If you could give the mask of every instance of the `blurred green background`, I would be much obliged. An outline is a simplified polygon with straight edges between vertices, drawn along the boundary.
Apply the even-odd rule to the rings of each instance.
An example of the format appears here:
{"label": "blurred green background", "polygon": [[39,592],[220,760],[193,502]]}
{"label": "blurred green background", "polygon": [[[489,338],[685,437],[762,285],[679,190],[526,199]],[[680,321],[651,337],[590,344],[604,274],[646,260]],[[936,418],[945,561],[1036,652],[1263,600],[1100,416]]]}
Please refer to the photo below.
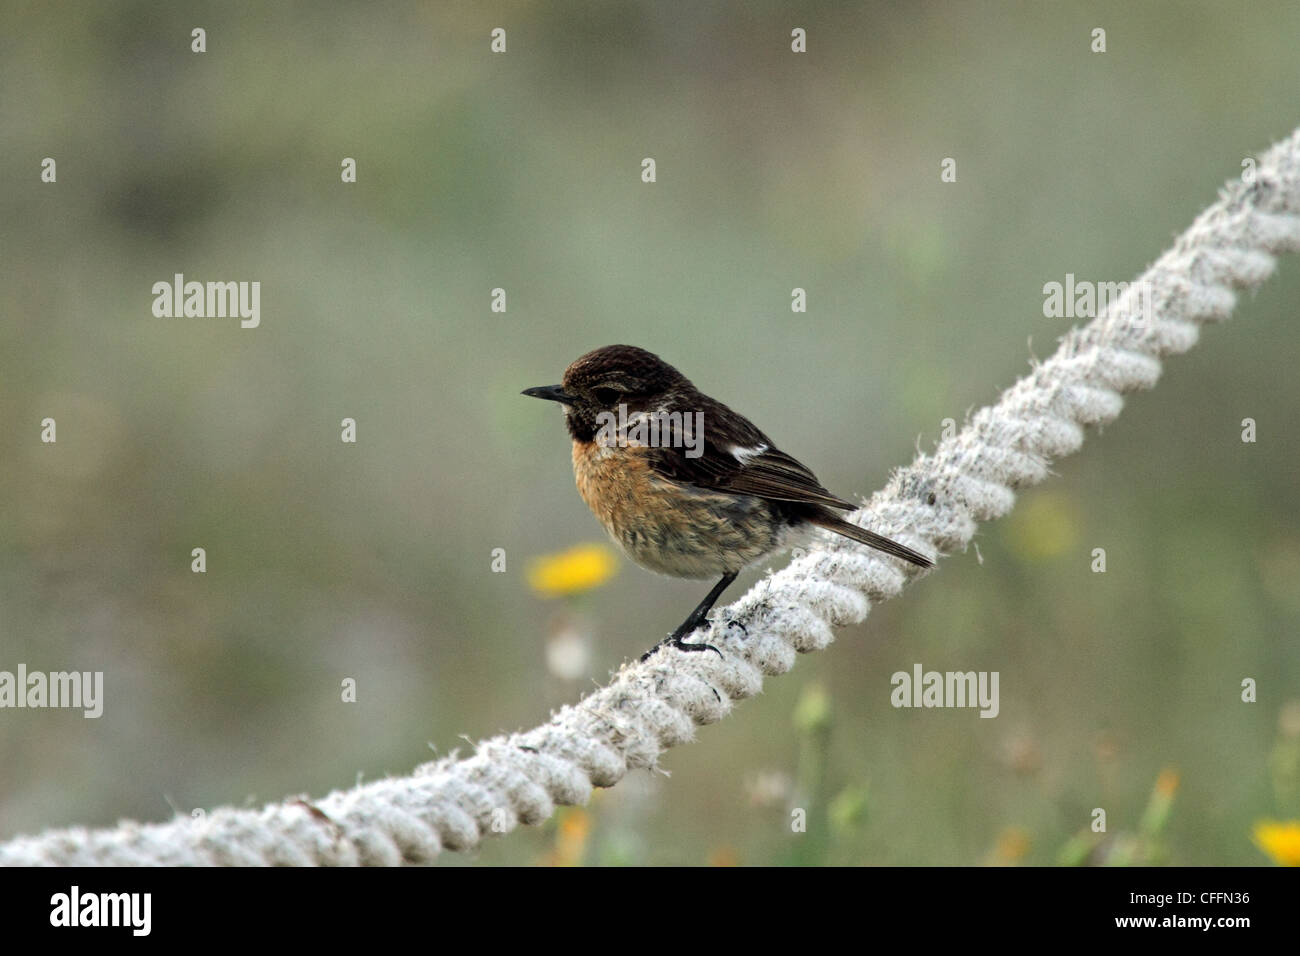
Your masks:
{"label": "blurred green background", "polygon": [[[106,713],[0,710],[0,838],[60,824],[101,825],[345,787],[544,719],[675,626],[709,586],[657,577],[625,562],[608,582],[575,598],[546,598],[528,585],[529,561],[604,536],[575,491],[559,412],[520,395],[595,346],[624,341],[651,349],[748,416],[842,495],[869,494],[953,419],[993,399],[1070,325],[1041,314],[1046,281],[1132,279],[1259,152],[1300,123],[1300,6],[1287,3],[392,3],[3,3],[0,36],[0,669],[105,671]],[[1299,263],[1285,258],[1274,278],[1103,431],[936,573],[681,748],[579,810],[443,862],[980,864],[1086,862],[1267,863],[1250,832],[1260,818],[1294,818],[1300,625]],[[889,676],[918,662],[928,669],[1000,671],[1001,714],[891,708]],[[194,280],[260,280],[261,328],[241,331],[236,319],[154,319],[150,286],[179,272]],[[1108,835],[1084,835],[1094,806],[1107,809]],[[809,833],[791,834],[790,808],[809,810]],[[489,53],[491,28],[507,29],[507,54]],[[1259,680],[1259,703],[1239,701],[1244,677]],[[808,53],[790,53],[791,28],[807,29]],[[808,289],[808,313],[791,313],[791,288]],[[569,634],[568,672],[547,647]],[[358,680],[358,703],[339,703],[343,678]],[[44,417],[58,420],[57,445],[39,442]],[[190,550],[207,548],[207,574],[190,572]],[[342,418],[358,420],[358,443],[340,442]],[[340,182],[342,158],[357,159],[358,183]],[[957,159],[957,183],[940,183],[942,158]],[[1089,571],[1094,547],[1107,549],[1108,573]],[[1241,442],[1242,418],[1258,420],[1258,442]],[[207,53],[190,52],[193,27],[207,30]],[[39,179],[45,156],[57,159],[57,184]],[[642,158],[656,159],[658,182],[641,183]],[[1107,29],[1107,53],[1089,52],[1096,26]],[[494,287],[508,293],[506,314],[489,310]],[[505,549],[507,572],[491,572],[492,549]]]}

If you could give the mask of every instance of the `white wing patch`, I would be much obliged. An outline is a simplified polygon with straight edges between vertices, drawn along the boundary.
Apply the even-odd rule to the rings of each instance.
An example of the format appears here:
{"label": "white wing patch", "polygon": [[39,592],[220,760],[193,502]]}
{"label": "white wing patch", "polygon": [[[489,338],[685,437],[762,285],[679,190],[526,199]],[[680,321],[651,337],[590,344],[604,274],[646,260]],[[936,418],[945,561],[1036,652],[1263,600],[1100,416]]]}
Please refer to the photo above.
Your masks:
{"label": "white wing patch", "polygon": [[750,448],[746,448],[736,445],[731,446],[729,450],[733,457],[744,467],[754,458],[761,455],[768,450],[767,444],[760,444]]}

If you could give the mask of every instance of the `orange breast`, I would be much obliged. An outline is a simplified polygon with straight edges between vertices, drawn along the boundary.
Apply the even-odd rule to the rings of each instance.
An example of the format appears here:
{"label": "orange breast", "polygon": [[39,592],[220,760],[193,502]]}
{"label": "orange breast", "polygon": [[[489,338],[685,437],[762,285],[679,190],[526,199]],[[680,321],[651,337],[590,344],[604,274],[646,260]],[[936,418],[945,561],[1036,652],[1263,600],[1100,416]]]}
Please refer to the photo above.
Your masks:
{"label": "orange breast", "polygon": [[572,450],[575,478],[580,495],[594,514],[616,539],[621,541],[637,525],[645,521],[652,501],[661,493],[652,480],[652,472],[643,452],[632,448],[603,447],[594,442],[574,441]]}
{"label": "orange breast", "polygon": [[775,526],[767,502],[754,497],[714,493],[672,483],[655,475],[646,458],[647,449],[635,447],[605,447],[592,442],[574,442],[572,452],[576,483],[581,497],[623,550],[639,564],[657,572],[679,577],[704,578],[737,571],[773,551],[779,544],[783,529]]}

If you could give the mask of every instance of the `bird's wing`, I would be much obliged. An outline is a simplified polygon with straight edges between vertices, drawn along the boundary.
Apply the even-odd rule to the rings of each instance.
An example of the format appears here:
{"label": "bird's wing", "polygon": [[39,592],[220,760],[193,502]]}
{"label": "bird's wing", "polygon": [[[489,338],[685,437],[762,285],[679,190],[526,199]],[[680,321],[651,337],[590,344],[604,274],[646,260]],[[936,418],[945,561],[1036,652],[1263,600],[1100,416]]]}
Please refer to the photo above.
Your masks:
{"label": "bird's wing", "polygon": [[722,406],[712,417],[706,407],[702,443],[696,450],[689,447],[659,447],[648,450],[651,468],[661,476],[709,490],[748,495],[774,500],[818,505],[839,510],[854,510],[857,506],[834,495],[821,485],[812,471],[794,458],[778,449],[749,420]]}

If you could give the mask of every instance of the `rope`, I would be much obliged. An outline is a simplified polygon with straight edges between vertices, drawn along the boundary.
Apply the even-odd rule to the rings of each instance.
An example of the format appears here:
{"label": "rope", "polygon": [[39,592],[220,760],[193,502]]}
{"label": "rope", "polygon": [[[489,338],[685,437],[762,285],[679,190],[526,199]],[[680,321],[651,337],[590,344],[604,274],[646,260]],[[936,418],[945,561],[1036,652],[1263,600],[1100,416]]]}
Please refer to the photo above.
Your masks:
{"label": "rope", "polygon": [[[625,663],[609,684],[532,730],[483,740],[469,758],[450,757],[420,766],[408,777],[381,780],[334,793],[315,803],[295,798],[257,810],[220,808],[197,820],[181,817],[162,825],[126,822],[113,829],[65,828],[0,844],[0,863],[72,865],[383,865],[432,861],[442,850],[471,850],[488,834],[544,821],[560,805],[585,804],[593,787],[613,787],[631,770],[653,767],[664,750],[690,741],[696,727],[726,717],[735,702],[759,693],[764,677],[789,671],[797,653],[819,650],[831,643],[833,628],[863,621],[874,603],[898,594],[915,573],[897,561],[836,538],[797,558],[717,615],[707,639],[725,655],[661,651],[644,663]],[[1167,252],[1097,318],[1065,335],[1058,350],[926,455],[896,473],[855,519],[929,554],[966,547],[980,522],[1008,513],[1016,490],[1047,478],[1050,462],[1081,447],[1085,425],[1108,422],[1120,414],[1123,392],[1154,386],[1164,357],[1193,347],[1202,323],[1228,319],[1235,305],[1235,289],[1258,287],[1275,269],[1275,253],[1300,250],[1300,133],[1299,129],[1259,158],[1254,182],[1233,181]],[[1144,316],[1138,284],[1150,289],[1150,307]]]}

